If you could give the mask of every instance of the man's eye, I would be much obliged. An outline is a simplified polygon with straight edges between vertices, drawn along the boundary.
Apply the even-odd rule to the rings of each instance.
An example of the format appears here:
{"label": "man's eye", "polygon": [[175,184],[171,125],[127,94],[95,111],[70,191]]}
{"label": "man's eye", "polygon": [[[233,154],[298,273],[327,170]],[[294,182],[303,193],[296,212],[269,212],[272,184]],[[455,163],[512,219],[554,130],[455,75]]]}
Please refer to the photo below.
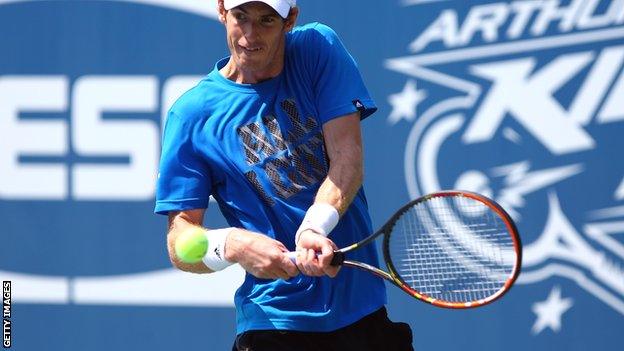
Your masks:
{"label": "man's eye", "polygon": [[262,23],[268,25],[272,24],[276,22],[276,19],[273,17],[263,17],[262,19]]}

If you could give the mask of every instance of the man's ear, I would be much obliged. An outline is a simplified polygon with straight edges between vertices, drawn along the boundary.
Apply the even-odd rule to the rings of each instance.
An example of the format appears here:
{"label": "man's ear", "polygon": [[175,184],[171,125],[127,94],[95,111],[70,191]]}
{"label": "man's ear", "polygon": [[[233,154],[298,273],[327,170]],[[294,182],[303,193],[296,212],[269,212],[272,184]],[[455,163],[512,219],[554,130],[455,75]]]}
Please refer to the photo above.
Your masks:
{"label": "man's ear", "polygon": [[297,18],[299,13],[299,11],[298,7],[294,7],[290,9],[289,14],[285,20],[285,31],[287,32],[293,29],[296,23]]}
{"label": "man's ear", "polygon": [[221,23],[225,24],[226,22],[226,16],[227,12],[224,7],[224,1],[222,0],[218,0],[217,3],[217,5],[218,17]]}

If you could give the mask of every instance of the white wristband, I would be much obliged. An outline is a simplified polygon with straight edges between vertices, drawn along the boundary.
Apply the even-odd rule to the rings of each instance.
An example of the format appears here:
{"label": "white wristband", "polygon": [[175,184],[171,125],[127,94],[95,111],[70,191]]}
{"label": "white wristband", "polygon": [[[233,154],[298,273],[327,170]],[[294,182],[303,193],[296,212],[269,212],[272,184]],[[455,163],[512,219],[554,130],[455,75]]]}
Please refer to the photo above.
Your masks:
{"label": "white wristband", "polygon": [[225,259],[225,245],[227,236],[233,228],[222,228],[224,229],[207,230],[204,233],[208,241],[208,248],[206,253],[202,259],[203,263],[210,269],[214,271],[219,271],[224,269],[233,264]]}
{"label": "white wristband", "polygon": [[315,203],[308,209],[302,222],[296,233],[295,240],[295,244],[297,244],[301,233],[306,230],[310,230],[327,237],[337,224],[339,220],[339,213],[333,206],[325,203]]}

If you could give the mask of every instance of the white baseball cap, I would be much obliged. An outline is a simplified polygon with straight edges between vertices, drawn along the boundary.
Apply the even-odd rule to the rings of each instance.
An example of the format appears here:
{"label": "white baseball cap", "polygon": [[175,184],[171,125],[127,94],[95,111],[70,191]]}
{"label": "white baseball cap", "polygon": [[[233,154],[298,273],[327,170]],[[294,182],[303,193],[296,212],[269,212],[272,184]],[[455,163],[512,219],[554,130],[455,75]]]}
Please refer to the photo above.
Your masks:
{"label": "white baseball cap", "polygon": [[264,3],[270,6],[277,11],[279,15],[283,18],[287,17],[291,8],[296,6],[296,0],[224,0],[224,6],[225,10],[229,10],[233,8],[249,2],[255,1],[259,1]]}

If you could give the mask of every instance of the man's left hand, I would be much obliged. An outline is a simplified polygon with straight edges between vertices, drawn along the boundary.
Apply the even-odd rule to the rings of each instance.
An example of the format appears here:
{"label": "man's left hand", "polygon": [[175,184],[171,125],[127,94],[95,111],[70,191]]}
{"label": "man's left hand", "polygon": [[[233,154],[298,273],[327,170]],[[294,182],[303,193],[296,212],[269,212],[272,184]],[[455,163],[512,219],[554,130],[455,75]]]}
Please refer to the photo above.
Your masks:
{"label": "man's left hand", "polygon": [[297,266],[302,273],[309,276],[320,276],[327,275],[333,278],[336,276],[341,266],[335,266],[329,265],[334,255],[333,251],[338,249],[336,245],[329,239],[311,230],[306,230],[300,233],[297,245],[297,254],[296,262]]}

